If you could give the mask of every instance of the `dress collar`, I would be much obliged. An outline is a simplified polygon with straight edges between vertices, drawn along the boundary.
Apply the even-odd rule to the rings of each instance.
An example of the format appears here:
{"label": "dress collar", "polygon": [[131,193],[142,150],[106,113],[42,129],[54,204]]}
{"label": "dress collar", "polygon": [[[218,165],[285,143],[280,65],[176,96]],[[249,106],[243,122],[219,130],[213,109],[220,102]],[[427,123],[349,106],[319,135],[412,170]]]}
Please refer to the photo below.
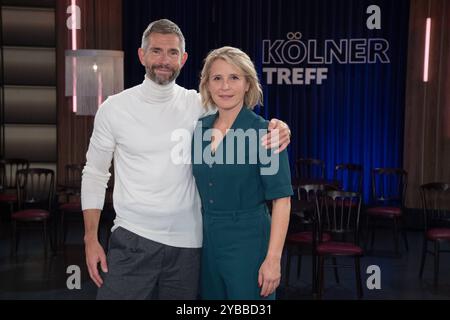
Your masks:
{"label": "dress collar", "polygon": [[[231,129],[241,128],[248,118],[252,111],[245,106],[243,106],[230,128]],[[203,127],[208,129],[213,127],[215,121],[219,115],[219,111],[216,112],[216,113],[210,116],[203,119],[202,121],[202,125]]]}

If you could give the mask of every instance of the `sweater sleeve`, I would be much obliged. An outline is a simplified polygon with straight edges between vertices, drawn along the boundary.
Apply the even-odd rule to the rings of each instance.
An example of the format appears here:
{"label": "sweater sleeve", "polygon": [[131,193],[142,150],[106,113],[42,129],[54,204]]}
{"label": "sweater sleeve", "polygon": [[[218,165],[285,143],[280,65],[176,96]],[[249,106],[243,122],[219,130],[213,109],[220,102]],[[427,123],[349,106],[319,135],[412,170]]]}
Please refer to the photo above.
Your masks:
{"label": "sweater sleeve", "polygon": [[107,116],[106,101],[103,106],[99,108],[94,121],[94,127],[86,157],[87,161],[82,174],[81,199],[83,210],[90,209],[102,209],[104,204],[105,194],[107,183],[110,177],[109,169],[115,147],[115,140]]}
{"label": "sweater sleeve", "polygon": [[198,110],[196,111],[197,117],[198,119],[214,114],[217,112],[217,108],[214,106],[208,106],[207,108],[202,105],[201,101],[201,97],[200,93],[196,92],[195,93],[192,97],[192,106],[193,104],[195,110]]}

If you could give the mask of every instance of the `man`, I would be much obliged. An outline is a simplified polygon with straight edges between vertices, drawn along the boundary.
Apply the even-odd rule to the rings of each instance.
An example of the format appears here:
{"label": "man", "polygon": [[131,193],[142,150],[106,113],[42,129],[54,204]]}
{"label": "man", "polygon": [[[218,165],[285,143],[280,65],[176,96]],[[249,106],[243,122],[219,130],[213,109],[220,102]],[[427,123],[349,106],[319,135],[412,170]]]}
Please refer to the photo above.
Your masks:
{"label": "man", "polygon": [[[83,172],[81,197],[85,224],[85,242],[86,260],[90,276],[98,287],[97,299],[143,299],[155,297],[161,299],[196,299],[197,295],[202,234],[200,201],[193,178],[190,164],[176,164],[171,158],[171,152],[178,142],[172,141],[171,134],[176,130],[183,129],[193,133],[196,120],[205,115],[198,93],[178,86],[175,81],[187,59],[184,36],[178,26],[169,20],[163,19],[151,23],[143,34],[142,44],[138,51],[139,58],[146,71],[146,77],[142,84],[126,90],[107,99],[97,113],[87,156],[87,162]],[[97,237],[100,214],[104,202],[105,190],[109,176],[108,171],[114,155],[115,184],[113,197],[116,214],[107,257]],[[270,129],[279,129],[280,150],[286,148],[289,142],[289,129],[283,123],[272,121]],[[97,267],[99,263],[104,274],[100,275]],[[266,141],[267,146],[271,143],[269,135]],[[184,150],[190,150],[190,146],[186,145]]]}

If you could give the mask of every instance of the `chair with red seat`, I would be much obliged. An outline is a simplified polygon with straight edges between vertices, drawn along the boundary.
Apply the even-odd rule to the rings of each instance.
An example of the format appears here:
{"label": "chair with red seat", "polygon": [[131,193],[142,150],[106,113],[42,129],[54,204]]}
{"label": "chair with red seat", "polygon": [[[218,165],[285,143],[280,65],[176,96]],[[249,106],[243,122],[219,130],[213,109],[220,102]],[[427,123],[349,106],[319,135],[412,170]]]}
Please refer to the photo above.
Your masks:
{"label": "chair with red seat", "polygon": [[[434,255],[434,286],[437,287],[438,283],[440,252],[450,252],[449,250],[444,250],[440,247],[445,243],[450,243],[450,184],[436,182],[421,185],[420,190],[422,205],[424,222],[423,247],[420,268],[419,277],[422,278],[427,253]],[[434,246],[434,251],[428,251],[428,243],[431,242]]]}
{"label": "chair with red seat", "polygon": [[[332,266],[335,269],[340,266],[336,262],[336,257],[350,257],[354,258],[354,266],[355,270],[357,294],[358,298],[362,298],[362,286],[360,262],[360,258],[363,254],[363,250],[359,245],[359,228],[361,201],[361,196],[359,193],[340,191],[328,191],[321,199],[325,205],[319,205],[318,219],[319,233],[319,243],[316,249],[316,253],[319,259],[318,268],[318,298],[322,297],[324,282],[324,276],[325,258],[329,257],[334,258]],[[356,205],[348,205],[348,203],[353,203]],[[331,239],[328,238],[331,234]]]}
{"label": "chair with red seat", "polygon": [[16,176],[18,170],[27,169],[29,168],[29,164],[28,160],[24,159],[0,159],[0,203],[5,204],[8,206],[9,213],[12,214],[17,206],[17,191]]}
{"label": "chair with red seat", "polygon": [[404,224],[404,202],[407,185],[407,172],[400,168],[377,168],[372,170],[372,197],[373,205],[366,210],[366,218],[367,230],[371,232],[371,240],[370,251],[373,251],[375,236],[375,227],[374,222],[381,220],[388,221],[392,221],[393,227],[393,233],[395,252],[399,256],[398,232],[402,233],[406,249],[408,252],[408,244],[406,232]]}
{"label": "chair with red seat", "polygon": [[25,169],[17,171],[17,190],[19,210],[12,214],[13,229],[11,251],[12,255],[16,255],[18,247],[18,235],[19,227],[25,224],[31,224],[40,223],[42,226],[45,256],[47,256],[47,241],[52,239],[48,237],[48,232],[49,226],[48,222],[51,214],[54,190],[54,174],[53,170],[47,169],[41,169],[35,168],[33,169]]}
{"label": "chair with red seat", "polygon": [[65,244],[68,230],[68,223],[66,215],[82,215],[82,210],[80,197],[81,191],[81,181],[82,171],[85,165],[79,164],[67,164],[65,167],[65,177],[63,185],[58,186],[59,194],[63,200],[58,206],[58,210],[60,218],[60,244],[63,245]]}
{"label": "chair with red seat", "polygon": [[[295,216],[299,218],[303,230],[290,233],[289,232],[286,238],[286,250],[287,254],[286,269],[286,276],[285,281],[286,287],[289,283],[289,279],[291,260],[292,255],[298,255],[297,274],[299,278],[301,271],[302,255],[311,255],[312,259],[312,291],[315,295],[317,281],[316,276],[317,264],[315,251],[316,245],[318,239],[316,221],[318,203],[316,199],[322,192],[335,188],[332,186],[317,184],[312,184],[310,185],[299,185],[297,192],[297,198],[292,200],[291,212]],[[339,282],[339,278],[336,272],[336,281]],[[326,234],[324,236],[324,242],[327,238]]]}

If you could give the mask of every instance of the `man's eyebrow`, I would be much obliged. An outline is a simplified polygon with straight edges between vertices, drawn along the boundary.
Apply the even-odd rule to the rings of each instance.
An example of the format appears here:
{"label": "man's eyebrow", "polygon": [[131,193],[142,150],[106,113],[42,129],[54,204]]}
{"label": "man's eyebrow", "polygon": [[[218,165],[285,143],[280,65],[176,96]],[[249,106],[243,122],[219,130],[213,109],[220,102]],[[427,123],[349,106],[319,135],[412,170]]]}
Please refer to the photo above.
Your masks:
{"label": "man's eyebrow", "polygon": [[[158,47],[150,46],[149,49],[156,50],[164,50],[160,47]],[[178,48],[169,48],[168,51],[175,51],[180,52],[180,49]]]}

